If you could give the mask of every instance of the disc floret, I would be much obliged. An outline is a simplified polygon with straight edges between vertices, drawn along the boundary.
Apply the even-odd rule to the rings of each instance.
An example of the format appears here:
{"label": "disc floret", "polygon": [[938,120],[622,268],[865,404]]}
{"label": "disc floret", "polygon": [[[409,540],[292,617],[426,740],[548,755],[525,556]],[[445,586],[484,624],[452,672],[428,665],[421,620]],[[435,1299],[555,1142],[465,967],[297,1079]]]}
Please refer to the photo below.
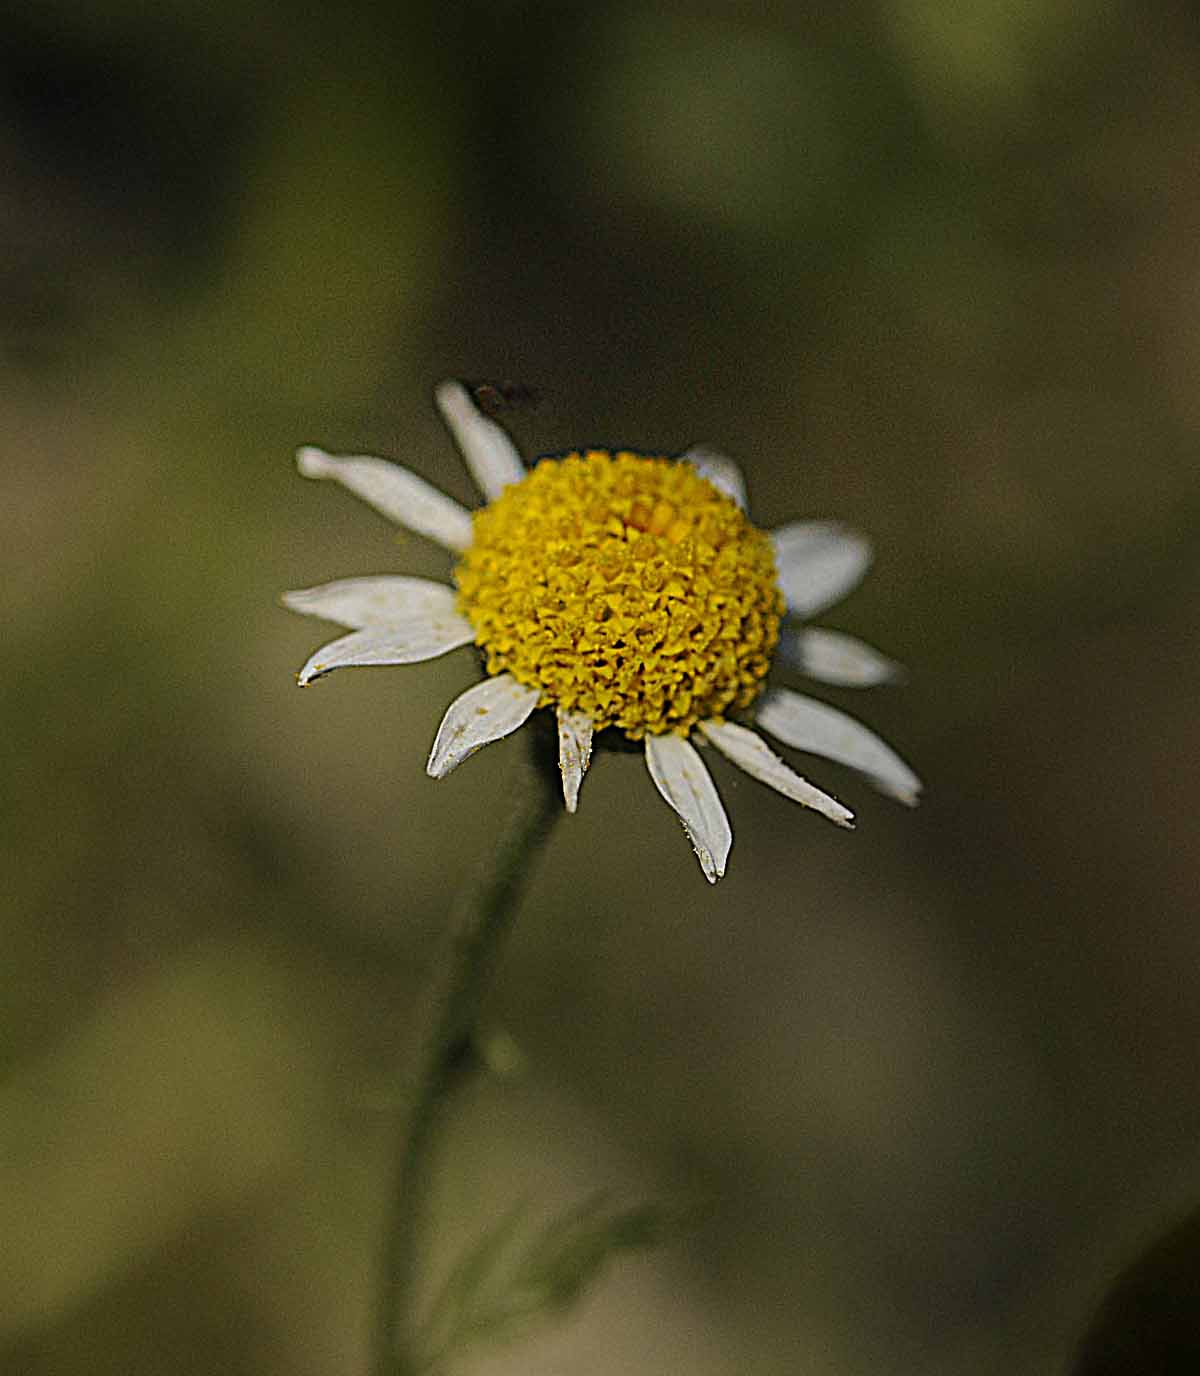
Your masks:
{"label": "disc floret", "polygon": [[474,516],[473,540],[456,571],[460,608],[473,627],[489,674],[511,673],[518,682],[541,690],[541,705],[588,714],[597,730],[614,725],[634,739],[671,732],[685,734],[699,721],[717,720],[752,703],[769,668],[784,608],[769,538],[753,526],[739,508],[686,463],[623,452],[591,451],[544,460]]}

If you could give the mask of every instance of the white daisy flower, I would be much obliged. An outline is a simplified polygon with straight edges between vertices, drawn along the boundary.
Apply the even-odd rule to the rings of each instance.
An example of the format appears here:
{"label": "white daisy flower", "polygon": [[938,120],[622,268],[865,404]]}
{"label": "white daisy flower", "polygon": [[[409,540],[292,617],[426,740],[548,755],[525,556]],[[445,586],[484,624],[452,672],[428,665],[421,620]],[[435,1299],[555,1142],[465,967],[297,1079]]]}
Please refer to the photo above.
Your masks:
{"label": "white daisy flower", "polygon": [[660,794],[679,816],[710,883],[723,876],[733,835],[713,780],[691,738],[710,743],[750,775],[841,826],[852,826],[852,812],[793,771],[752,728],[729,718],[741,714],[785,746],[850,765],[886,794],[912,805],[921,785],[904,760],[850,715],[784,687],[763,688],[774,656],[827,684],[869,686],[899,677],[899,667],[863,642],[840,632],[796,624],[824,611],[860,581],[871,559],[865,537],[834,522],[798,522],[764,533],[749,523],[743,477],[733,461],[705,449],[690,450],[678,460],[599,450],[541,459],[528,471],[504,429],[477,408],[466,388],[450,380],[436,388],[436,402],[488,504],[474,514],[403,467],[375,457],[337,456],[306,446],[296,456],[304,477],[335,479],[396,523],[432,539],[458,557],[453,587],[403,574],[350,578],[283,595],[287,607],[343,626],[349,632],[317,649],[297,675],[301,686],[344,666],[411,664],[474,643],[487,674],[450,704],[434,740],[427,773],[440,779],[478,749],[517,730],[540,707],[556,711],[565,806],[574,813],[596,732],[610,728],[644,744],[646,766]]}

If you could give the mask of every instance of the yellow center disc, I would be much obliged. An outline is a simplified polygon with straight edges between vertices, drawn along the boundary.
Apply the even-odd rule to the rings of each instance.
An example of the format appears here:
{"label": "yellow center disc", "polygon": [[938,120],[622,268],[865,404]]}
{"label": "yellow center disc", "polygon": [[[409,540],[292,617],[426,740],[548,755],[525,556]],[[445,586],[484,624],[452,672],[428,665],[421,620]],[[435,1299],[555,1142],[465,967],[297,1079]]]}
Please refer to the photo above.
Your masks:
{"label": "yellow center disc", "polygon": [[770,542],[733,503],[685,463],[624,453],[591,452],[541,460],[524,480],[505,489],[492,504],[474,515],[474,540],[455,572],[461,609],[473,625],[490,674],[509,672],[521,683],[542,689],[541,704],[587,713],[598,730],[614,724],[632,738],[673,731],[684,733],[697,723],[746,706],[755,698],[771,661],[783,609]]}

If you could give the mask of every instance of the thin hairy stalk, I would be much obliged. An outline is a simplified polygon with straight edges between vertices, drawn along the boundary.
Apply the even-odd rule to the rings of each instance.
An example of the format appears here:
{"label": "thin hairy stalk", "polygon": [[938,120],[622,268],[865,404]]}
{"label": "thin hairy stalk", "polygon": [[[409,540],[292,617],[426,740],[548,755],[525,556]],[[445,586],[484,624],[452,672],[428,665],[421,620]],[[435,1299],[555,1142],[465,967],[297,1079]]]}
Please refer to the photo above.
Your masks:
{"label": "thin hairy stalk", "polygon": [[553,736],[536,729],[525,732],[528,746],[514,777],[506,830],[488,868],[464,890],[454,907],[442,947],[432,966],[425,994],[416,1088],[407,1129],[396,1160],[378,1287],[373,1376],[416,1376],[420,1355],[411,1350],[418,1323],[415,1309],[417,1270],[433,1151],[447,1093],[463,1066],[468,1063],[480,1006],[535,860],[563,810]]}

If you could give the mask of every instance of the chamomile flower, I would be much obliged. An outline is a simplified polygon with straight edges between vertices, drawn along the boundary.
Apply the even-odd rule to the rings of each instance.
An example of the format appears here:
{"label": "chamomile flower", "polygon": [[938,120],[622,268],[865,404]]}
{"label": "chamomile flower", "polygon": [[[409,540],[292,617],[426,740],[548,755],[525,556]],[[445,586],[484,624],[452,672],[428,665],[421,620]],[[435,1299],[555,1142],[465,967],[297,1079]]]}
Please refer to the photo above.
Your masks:
{"label": "chamomile flower", "polygon": [[794,772],[741,716],[786,746],[846,764],[899,801],[915,804],[921,784],[891,747],[851,716],[785,687],[764,687],[776,658],[827,684],[870,686],[898,677],[898,667],[874,649],[843,633],[802,625],[857,585],[871,560],[866,538],[833,522],[799,522],[765,533],[748,521],[743,478],[733,461],[707,450],[691,450],[677,459],[595,450],[541,459],[528,471],[504,429],[477,408],[463,385],[445,381],[436,391],[436,402],[488,504],[473,513],[399,465],[375,457],[337,456],[306,446],[296,456],[303,476],[337,481],[398,524],[432,539],[456,555],[455,587],[403,574],[350,578],[283,595],[286,607],[344,626],[349,632],[316,650],[298,673],[301,686],[341,667],[418,663],[473,643],[486,675],[451,702],[436,735],[426,770],[440,779],[481,747],[516,731],[541,707],[556,712],[565,806],[574,813],[596,734],[607,729],[643,744],[648,771],[658,791],[679,816],[710,883],[724,874],[733,834],[710,773],[692,739],[713,745],[750,775],[841,826],[853,825],[850,810]]}

